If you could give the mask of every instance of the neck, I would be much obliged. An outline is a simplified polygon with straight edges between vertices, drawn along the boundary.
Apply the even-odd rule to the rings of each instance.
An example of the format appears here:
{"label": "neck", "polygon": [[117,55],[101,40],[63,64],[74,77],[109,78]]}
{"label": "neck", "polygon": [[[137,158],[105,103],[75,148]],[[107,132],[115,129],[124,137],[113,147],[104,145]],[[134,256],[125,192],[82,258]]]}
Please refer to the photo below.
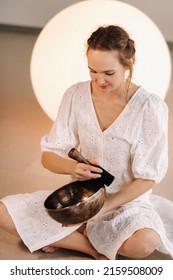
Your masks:
{"label": "neck", "polygon": [[127,93],[128,89],[127,85],[128,85],[126,80],[125,79],[124,83],[119,86],[116,90],[110,91],[106,91],[106,92],[100,89],[92,82],[91,85],[91,92],[94,97],[96,97],[105,99],[109,98],[107,99],[115,98],[120,100],[126,102],[127,98]]}

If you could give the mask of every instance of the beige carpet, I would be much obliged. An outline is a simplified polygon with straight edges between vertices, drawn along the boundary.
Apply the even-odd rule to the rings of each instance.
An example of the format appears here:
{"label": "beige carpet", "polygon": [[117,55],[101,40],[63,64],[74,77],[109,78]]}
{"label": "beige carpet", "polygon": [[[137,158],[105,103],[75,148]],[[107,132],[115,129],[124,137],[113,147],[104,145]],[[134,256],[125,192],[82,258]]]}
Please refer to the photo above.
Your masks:
{"label": "beige carpet", "polygon": [[[41,152],[39,144],[41,136],[48,132],[52,124],[52,122],[45,114],[40,107],[34,95],[31,84],[29,69],[31,54],[37,35],[11,32],[0,32],[0,126],[0,197],[10,194],[29,192],[42,189],[55,189],[69,181],[68,176],[56,175],[49,172],[42,167],[40,161]],[[0,229],[0,260],[6,260],[10,259],[14,260],[21,259],[27,260],[68,259],[92,259],[88,256],[74,251],[60,249],[56,253],[48,254],[39,251],[31,254],[19,239],[7,233]],[[173,200],[172,182],[173,166],[173,135],[172,131],[173,123],[173,79],[166,100],[170,110],[169,123],[170,130],[169,137],[169,144],[170,150],[169,154],[170,160],[169,168],[165,179],[158,185],[154,189],[154,193],[161,195],[169,199]],[[169,256],[156,252],[146,259],[171,259]]]}

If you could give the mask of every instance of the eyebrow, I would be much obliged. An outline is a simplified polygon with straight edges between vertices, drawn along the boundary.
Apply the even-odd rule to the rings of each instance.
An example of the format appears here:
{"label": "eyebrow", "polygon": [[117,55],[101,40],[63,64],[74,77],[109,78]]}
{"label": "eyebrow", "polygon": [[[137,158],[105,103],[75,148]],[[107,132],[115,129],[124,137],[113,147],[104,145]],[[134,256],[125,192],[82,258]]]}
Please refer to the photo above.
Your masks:
{"label": "eyebrow", "polygon": [[[112,69],[110,69],[108,70],[102,71],[101,73],[114,72],[116,71]],[[89,70],[91,70],[95,72],[96,73],[98,72],[96,71],[90,67],[88,65]]]}

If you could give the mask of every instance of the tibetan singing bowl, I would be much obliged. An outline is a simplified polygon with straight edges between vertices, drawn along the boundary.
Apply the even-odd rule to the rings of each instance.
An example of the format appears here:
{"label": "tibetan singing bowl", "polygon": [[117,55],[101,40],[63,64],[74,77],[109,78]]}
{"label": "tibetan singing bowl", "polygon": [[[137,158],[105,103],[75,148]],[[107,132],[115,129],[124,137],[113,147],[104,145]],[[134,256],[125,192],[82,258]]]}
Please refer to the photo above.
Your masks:
{"label": "tibetan singing bowl", "polygon": [[106,197],[104,184],[98,179],[92,179],[85,181],[77,181],[67,184],[53,192],[50,196],[48,196],[44,203],[45,208],[50,216],[57,221],[63,224],[74,224],[81,223],[88,220],[99,212],[103,205]]}

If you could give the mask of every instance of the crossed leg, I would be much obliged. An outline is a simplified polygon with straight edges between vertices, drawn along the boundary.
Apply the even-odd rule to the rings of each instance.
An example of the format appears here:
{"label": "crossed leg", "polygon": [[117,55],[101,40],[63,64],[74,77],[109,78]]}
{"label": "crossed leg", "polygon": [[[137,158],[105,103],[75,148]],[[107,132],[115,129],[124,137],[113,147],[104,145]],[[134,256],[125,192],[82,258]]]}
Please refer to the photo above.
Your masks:
{"label": "crossed leg", "polygon": [[4,204],[0,201],[0,227],[1,227],[6,231],[18,237],[19,237],[19,235],[16,229],[12,219],[11,218],[7,210],[7,209]]}
{"label": "crossed leg", "polygon": [[[99,260],[106,260],[107,258],[103,255],[98,253],[94,248],[86,237],[81,233],[77,231],[76,231],[71,234],[60,240],[54,243],[50,244],[50,246],[45,246],[47,247],[41,248],[45,251],[49,250],[47,251],[51,252],[51,250],[54,251],[54,248],[62,248],[79,251],[87,254],[92,256],[94,259]],[[51,248],[52,246],[52,250]]]}
{"label": "crossed leg", "polygon": [[[42,251],[49,252],[54,252],[56,248],[62,248],[74,250],[82,252],[90,255],[95,259],[107,259],[106,257],[98,253],[91,244],[86,236],[83,235],[82,231],[74,231],[74,232],[62,239],[49,245],[44,247]],[[11,218],[5,206],[1,201],[0,203],[0,227],[1,227],[8,232],[14,235],[19,237],[19,235]]]}
{"label": "crossed leg", "polygon": [[139,259],[144,258],[150,255],[156,248],[159,243],[160,239],[160,237],[158,233],[152,229],[150,228],[142,228],[134,233],[133,235],[122,244],[117,253],[120,255],[125,256],[130,258]]}
{"label": "crossed leg", "polygon": [[[160,241],[160,237],[158,233],[152,229],[150,228],[143,228],[141,229],[136,231],[133,235],[123,242],[123,243],[118,250],[115,255],[115,260],[117,257],[117,255],[121,255],[126,257],[129,258],[136,259],[140,259],[144,258],[148,256],[153,252],[154,252],[156,248]],[[87,236],[87,232],[88,231],[84,230],[84,235]]]}
{"label": "crossed leg", "polygon": [[[145,257],[151,254],[156,248],[160,240],[159,234],[152,229],[148,228],[144,228],[137,231],[129,238],[122,244],[117,253],[120,255],[125,256],[131,258],[140,259]],[[87,238],[85,228],[81,229],[83,230],[76,231],[72,233],[64,238],[43,248],[43,251],[48,252],[54,252],[58,248],[64,248],[79,251],[91,255],[95,259],[108,259],[103,255],[98,253],[95,249],[91,244]],[[4,204],[0,201],[0,226],[8,232],[14,235],[20,237],[11,218]]]}

